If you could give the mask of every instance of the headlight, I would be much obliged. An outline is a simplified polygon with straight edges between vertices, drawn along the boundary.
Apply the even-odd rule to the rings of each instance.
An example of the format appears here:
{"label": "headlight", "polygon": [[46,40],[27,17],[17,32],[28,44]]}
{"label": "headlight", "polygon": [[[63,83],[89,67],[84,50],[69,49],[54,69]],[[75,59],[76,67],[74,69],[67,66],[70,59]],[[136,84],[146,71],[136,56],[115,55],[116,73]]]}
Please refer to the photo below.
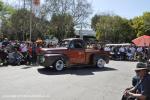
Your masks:
{"label": "headlight", "polygon": [[45,57],[44,56],[40,56],[40,60],[39,58],[40,62],[41,63],[45,62]]}
{"label": "headlight", "polygon": [[42,58],[42,62],[45,62],[45,57],[43,56]]}

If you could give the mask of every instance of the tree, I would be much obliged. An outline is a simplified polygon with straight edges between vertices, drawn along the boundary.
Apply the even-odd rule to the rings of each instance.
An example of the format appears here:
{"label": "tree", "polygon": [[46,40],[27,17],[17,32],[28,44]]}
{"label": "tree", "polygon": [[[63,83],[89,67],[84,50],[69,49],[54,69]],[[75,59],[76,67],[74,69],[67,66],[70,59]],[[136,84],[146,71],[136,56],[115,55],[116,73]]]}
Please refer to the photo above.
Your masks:
{"label": "tree", "polygon": [[[45,34],[53,34],[53,35],[58,37],[61,39],[66,37],[70,37],[74,36],[74,26],[86,24],[86,20],[91,13],[91,7],[90,3],[87,2],[87,0],[45,0],[45,2],[39,11],[34,11],[34,13],[32,16],[32,28],[35,30],[32,30],[32,36],[37,37],[39,36],[42,37],[44,33]],[[4,27],[6,27],[2,30],[9,34],[13,34],[14,38],[16,39],[23,40],[27,40],[25,39],[29,38],[29,25],[30,11],[31,0],[24,0],[22,1],[20,0],[21,4],[25,4],[25,6],[17,8],[18,6],[17,7],[18,4],[16,2],[16,11],[13,15],[12,13],[12,17],[8,19],[9,23],[9,27],[6,23],[2,26]],[[56,23],[52,20],[57,20]],[[56,27],[60,29],[56,30]],[[57,19],[53,18],[56,17]],[[9,28],[9,32],[8,30]]]}
{"label": "tree", "polygon": [[0,11],[2,11],[3,7],[3,2],[0,0]]}
{"label": "tree", "polygon": [[140,15],[139,17],[135,17],[132,21],[132,24],[131,24],[135,31],[137,37],[142,35],[144,32],[144,22],[142,17]]}
{"label": "tree", "polygon": [[11,29],[10,27],[11,31],[11,34],[9,35],[14,35],[15,37],[15,39],[22,40],[26,40],[28,34],[25,33],[28,33],[29,27],[29,23],[28,25],[29,21],[29,18],[30,12],[24,9],[19,9],[21,10],[18,10],[13,14],[12,15],[9,20],[10,20],[11,24]]}
{"label": "tree", "polygon": [[[10,34],[7,36],[13,37],[10,39],[25,40],[29,40],[30,33],[29,29],[30,31],[30,14],[31,14],[28,10],[24,9],[20,9],[18,10],[13,14],[11,16],[8,20],[9,20],[9,25],[6,24],[2,26],[4,27],[3,29],[5,30],[2,30],[6,32],[4,33]],[[50,24],[47,20],[43,20],[37,17],[33,14],[32,15],[32,29],[33,27],[32,34],[32,40],[36,40],[38,37],[43,38],[43,34],[48,32]]]}
{"label": "tree", "polygon": [[84,24],[89,15],[93,12],[92,11],[90,3],[87,2],[87,0],[45,0],[45,4],[43,6],[41,10],[41,12],[44,16],[42,17],[47,16],[51,16],[55,14],[58,14],[56,15],[61,14],[59,15],[70,14],[68,15],[72,16],[73,20],[73,22],[75,26],[80,24]]}
{"label": "tree", "polygon": [[130,25],[128,20],[115,15],[116,16],[107,14],[105,15],[98,15],[94,16],[92,22],[93,20],[92,24],[93,22],[93,27],[96,31],[96,36],[98,40],[108,42],[120,43],[121,42],[130,42],[134,37],[133,30],[131,26]]}
{"label": "tree", "polygon": [[12,7],[8,5],[5,5],[1,0],[0,2],[0,19],[3,20],[7,20],[15,11],[16,10]]}
{"label": "tree", "polygon": [[16,10],[12,7],[3,3],[4,2],[0,1],[0,17],[1,23],[0,24],[1,24],[0,28],[1,28],[0,32],[1,30],[0,35],[1,33],[3,38],[3,36],[5,37],[9,36],[6,34],[11,31],[9,30],[11,26],[11,24],[9,20],[8,20],[15,11]]}
{"label": "tree", "polygon": [[51,33],[55,35],[53,36],[55,36],[60,40],[65,39],[63,38],[73,37],[74,35],[74,28],[73,30],[74,25],[72,16],[71,16],[68,14],[62,14],[64,15],[58,14],[54,14],[51,19],[50,24],[51,29]]}
{"label": "tree", "polygon": [[150,12],[147,12],[143,13],[143,16],[136,17],[132,19],[132,25],[131,23],[132,26],[135,30],[136,36],[138,37],[142,35],[150,35]]}
{"label": "tree", "polygon": [[100,18],[100,17],[101,16],[96,14],[93,18],[92,16],[91,23],[91,28],[96,31],[96,25]]}
{"label": "tree", "polygon": [[150,12],[146,12],[143,14],[144,26],[144,34],[146,35],[150,35]]}

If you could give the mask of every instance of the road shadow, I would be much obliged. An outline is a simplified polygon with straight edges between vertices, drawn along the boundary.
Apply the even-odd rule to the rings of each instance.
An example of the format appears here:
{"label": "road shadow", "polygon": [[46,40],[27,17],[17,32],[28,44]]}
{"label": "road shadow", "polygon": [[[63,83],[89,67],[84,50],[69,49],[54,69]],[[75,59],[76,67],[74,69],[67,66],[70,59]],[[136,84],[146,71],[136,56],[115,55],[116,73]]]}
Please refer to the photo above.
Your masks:
{"label": "road shadow", "polygon": [[22,69],[28,69],[33,67],[31,66],[27,66],[25,67],[20,68]]}
{"label": "road shadow", "polygon": [[22,69],[27,69],[35,67],[38,67],[38,65],[27,65],[21,68]]}
{"label": "road shadow", "polygon": [[59,72],[54,70],[55,69],[49,68],[39,68],[37,69],[40,74],[51,75],[62,75],[66,74],[77,75],[82,75],[80,76],[85,75],[94,75],[94,72],[98,72],[109,71],[114,71],[118,70],[113,68],[107,67],[102,68],[104,69],[100,69],[95,67],[91,67],[87,66],[88,67],[76,67],[66,68],[62,71]]}

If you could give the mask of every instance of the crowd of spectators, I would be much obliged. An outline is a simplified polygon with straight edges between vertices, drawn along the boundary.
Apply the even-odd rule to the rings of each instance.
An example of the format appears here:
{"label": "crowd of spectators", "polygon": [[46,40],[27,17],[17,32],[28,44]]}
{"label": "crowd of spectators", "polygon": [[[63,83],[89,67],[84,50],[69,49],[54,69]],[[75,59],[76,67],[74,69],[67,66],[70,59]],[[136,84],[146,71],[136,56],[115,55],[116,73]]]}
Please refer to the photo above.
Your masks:
{"label": "crowd of spectators", "polygon": [[140,46],[136,46],[132,44],[131,45],[123,46],[106,46],[105,45],[104,50],[110,52],[111,56],[112,54],[112,59],[117,60],[122,60],[137,61],[145,61],[149,59],[150,59],[150,46],[146,46],[144,47]]}
{"label": "crowd of spectators", "polygon": [[6,37],[4,40],[0,42],[0,65],[9,65],[7,64],[14,65],[18,65],[22,64],[35,65],[37,64],[37,55],[41,47],[51,47],[55,46],[51,44],[52,43],[47,44],[43,42],[43,43],[32,42],[28,41],[9,41]]}

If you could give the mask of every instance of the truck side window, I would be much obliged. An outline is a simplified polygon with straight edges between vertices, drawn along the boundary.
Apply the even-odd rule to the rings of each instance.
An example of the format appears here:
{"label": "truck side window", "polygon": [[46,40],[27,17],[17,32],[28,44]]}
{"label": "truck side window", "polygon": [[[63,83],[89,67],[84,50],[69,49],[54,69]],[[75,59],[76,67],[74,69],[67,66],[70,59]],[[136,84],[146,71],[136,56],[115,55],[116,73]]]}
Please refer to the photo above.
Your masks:
{"label": "truck side window", "polygon": [[75,48],[83,48],[81,43],[79,42],[78,42],[74,44]]}
{"label": "truck side window", "polygon": [[70,44],[70,48],[75,48],[73,49],[77,48],[75,49],[81,49],[85,47],[85,43],[82,41],[72,41]]}
{"label": "truck side window", "polygon": [[73,42],[70,44],[70,48],[75,48]]}

